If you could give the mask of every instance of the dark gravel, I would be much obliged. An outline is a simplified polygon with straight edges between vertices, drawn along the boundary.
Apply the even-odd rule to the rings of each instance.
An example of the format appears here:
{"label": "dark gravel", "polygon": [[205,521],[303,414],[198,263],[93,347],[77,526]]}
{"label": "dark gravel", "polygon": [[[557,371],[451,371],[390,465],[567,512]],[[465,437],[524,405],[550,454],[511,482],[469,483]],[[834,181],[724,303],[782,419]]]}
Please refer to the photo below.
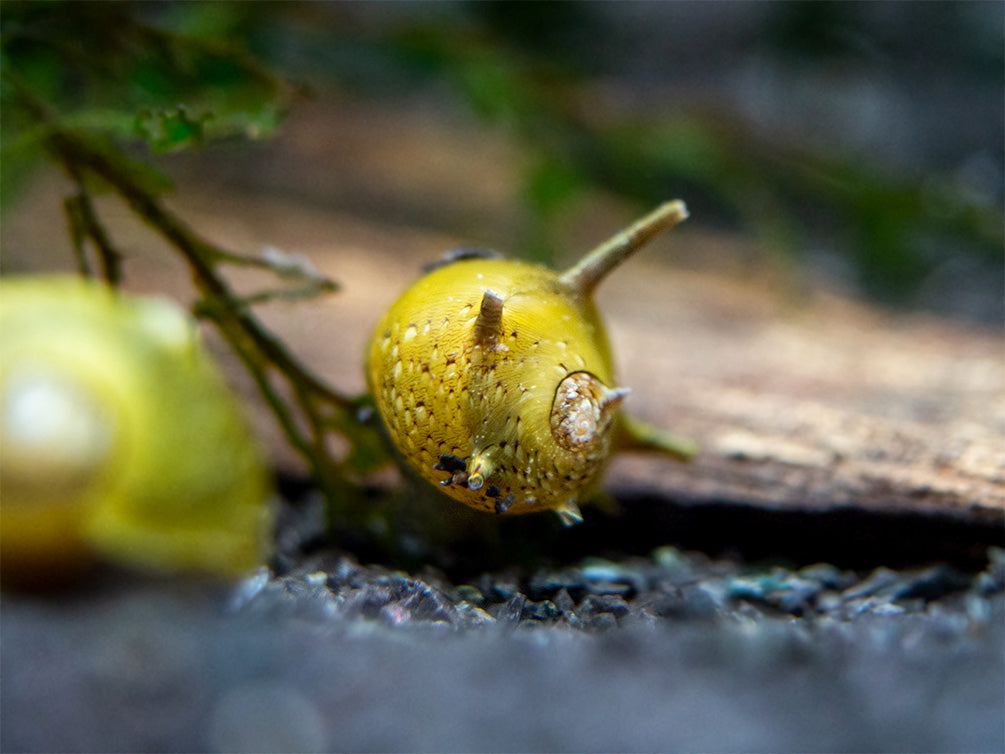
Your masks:
{"label": "dark gravel", "polygon": [[538,570],[524,576],[517,572],[486,573],[468,583],[454,585],[440,572],[427,566],[417,576],[375,565],[361,566],[349,555],[324,555],[312,558],[283,576],[275,577],[264,570],[246,580],[233,594],[233,605],[242,611],[305,612],[327,620],[367,619],[390,625],[425,624],[460,630],[503,624],[527,631],[552,626],[592,633],[618,627],[653,626],[662,620],[747,623],[800,618],[808,627],[850,622],[865,616],[932,616],[934,610],[950,612],[967,621],[990,621],[993,606],[1005,587],[1005,557],[1000,549],[991,549],[988,569],[972,575],[945,564],[897,571],[881,567],[863,576],[825,563],[793,569],[777,566],[751,566],[663,546],[646,558],[630,558],[617,562],[591,557],[571,567]]}
{"label": "dark gravel", "polygon": [[993,548],[986,569],[972,574],[945,565],[858,573],[823,564],[794,569],[747,564],[664,547],[643,558],[591,559],[559,568],[489,573],[457,585],[432,568],[412,574],[360,563],[346,554],[320,553],[278,577],[263,569],[232,589],[188,582],[155,582],[110,576],[94,586],[57,599],[6,594],[3,599],[2,751],[1002,751],[1005,746],[1005,554]]}
{"label": "dark gravel", "polygon": [[[325,536],[323,508],[311,495],[283,508],[274,562],[234,586],[106,572],[70,593],[2,596],[1,750],[7,751],[913,751],[1004,751],[1005,738],[1005,551],[986,545],[980,566],[943,558],[928,566],[855,568],[716,555],[669,545],[599,558],[558,554],[544,538],[502,567],[498,556],[520,549],[512,536],[484,549],[483,568],[469,555],[440,570],[428,565],[399,570],[336,546]],[[448,563],[454,551],[407,538],[407,560]],[[589,552],[611,537],[583,541]],[[628,532],[614,541],[646,541]],[[535,547],[550,559],[525,556]]]}

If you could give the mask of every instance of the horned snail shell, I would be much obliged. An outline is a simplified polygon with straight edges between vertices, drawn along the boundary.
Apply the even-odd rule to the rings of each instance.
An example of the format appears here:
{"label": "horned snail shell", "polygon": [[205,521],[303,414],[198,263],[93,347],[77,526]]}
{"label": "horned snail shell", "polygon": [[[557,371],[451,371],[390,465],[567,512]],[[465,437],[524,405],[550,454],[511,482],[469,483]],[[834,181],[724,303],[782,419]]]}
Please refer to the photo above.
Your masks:
{"label": "horned snail shell", "polygon": [[607,274],[658,233],[687,218],[687,210],[680,200],[667,203],[593,250],[571,269],[560,273],[536,265],[464,253],[423,276],[392,305],[377,325],[368,348],[368,383],[394,447],[419,474],[459,502],[476,509],[501,514],[522,514],[553,509],[567,525],[583,520],[577,503],[596,481],[612,452],[615,417],[628,389],[615,386],[609,343],[592,299],[592,291]]}

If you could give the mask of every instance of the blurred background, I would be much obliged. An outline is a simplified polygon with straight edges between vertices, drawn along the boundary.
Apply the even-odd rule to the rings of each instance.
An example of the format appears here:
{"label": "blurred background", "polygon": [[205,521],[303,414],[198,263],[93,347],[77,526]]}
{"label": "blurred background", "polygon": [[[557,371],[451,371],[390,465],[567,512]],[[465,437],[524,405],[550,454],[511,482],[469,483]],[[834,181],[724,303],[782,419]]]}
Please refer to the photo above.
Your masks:
{"label": "blurred background", "polygon": [[[339,550],[376,562],[353,538],[316,561],[324,515],[297,459],[258,394],[255,423],[287,485],[276,572],[247,580],[227,613],[160,582],[43,603],[4,596],[4,750],[185,750],[326,749],[811,750],[1002,750],[1001,556],[1002,488],[1005,144],[1005,4],[983,2],[3,2],[0,14],[0,250],[4,274],[89,268],[137,292],[163,292],[192,305],[192,269],[141,216],[161,201],[184,226],[179,235],[322,273],[342,285],[336,296],[286,303],[282,295],[249,308],[296,358],[347,397],[364,390],[361,350],[380,313],[428,263],[453,246],[481,246],[562,267],[665,199],[686,199],[692,217],[613,274],[597,294],[630,395],[626,410],[700,442],[703,451],[690,466],[632,456],[615,459],[605,482],[624,509],[599,509],[570,531],[533,517],[482,521],[505,545],[495,551],[465,529],[469,549],[444,548],[457,580],[475,574],[503,630],[452,643],[440,632],[403,634],[397,621],[440,624],[454,593],[444,578],[357,568]],[[649,558],[658,546],[664,557],[631,609],[660,619],[592,644],[567,635],[567,616],[546,636],[509,630],[518,562],[587,563],[585,556]],[[250,296],[278,284],[269,270],[220,264],[220,277]],[[205,329],[232,382],[250,399],[257,386],[210,328]],[[334,420],[339,437],[317,422],[340,462],[366,444]],[[589,565],[602,581],[636,578],[630,558]],[[890,568],[953,558],[979,574],[971,580],[943,564],[901,576]],[[131,186],[130,202],[97,177],[96,160]],[[864,577],[826,583],[835,566],[862,568]],[[565,614],[589,627],[592,594]],[[755,569],[763,558],[809,569]]]}
{"label": "blurred background", "polygon": [[198,209],[229,196],[267,196],[394,230],[398,227],[561,265],[576,257],[621,224],[666,198],[684,197],[692,210],[695,241],[674,248],[674,264],[766,278],[796,293],[819,289],[870,299],[887,308],[929,311],[999,328],[1003,319],[1003,5],[977,2],[357,3],[6,3],[3,14],[3,252],[6,272],[59,262],[30,247],[37,241],[38,171],[46,131],[23,96],[41,99],[63,126],[112,141],[174,179],[177,198],[198,196]]}

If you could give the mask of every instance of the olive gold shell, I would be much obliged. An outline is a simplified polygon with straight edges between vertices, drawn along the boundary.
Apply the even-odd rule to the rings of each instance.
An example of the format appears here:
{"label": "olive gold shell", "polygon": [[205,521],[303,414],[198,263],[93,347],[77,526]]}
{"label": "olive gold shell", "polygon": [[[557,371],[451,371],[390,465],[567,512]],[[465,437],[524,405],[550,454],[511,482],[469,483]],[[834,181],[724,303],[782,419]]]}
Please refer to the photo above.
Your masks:
{"label": "olive gold shell", "polygon": [[680,201],[666,204],[589,253],[581,262],[563,274],[524,262],[464,257],[432,270],[413,285],[388,310],[375,329],[367,350],[367,379],[391,441],[410,466],[452,498],[472,508],[500,514],[521,514],[553,509],[567,525],[581,520],[578,503],[598,478],[612,453],[613,426],[618,408],[629,390],[616,385],[607,337],[592,300],[592,291],[605,275],[657,233],[687,217],[685,206]]}

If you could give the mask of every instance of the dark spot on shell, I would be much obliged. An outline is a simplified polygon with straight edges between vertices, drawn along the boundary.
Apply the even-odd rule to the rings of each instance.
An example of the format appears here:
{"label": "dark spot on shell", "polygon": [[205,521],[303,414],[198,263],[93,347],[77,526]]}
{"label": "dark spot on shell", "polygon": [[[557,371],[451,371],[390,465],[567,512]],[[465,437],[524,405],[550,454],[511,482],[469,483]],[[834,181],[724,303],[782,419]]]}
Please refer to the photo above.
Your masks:
{"label": "dark spot on shell", "polygon": [[451,472],[460,471],[466,469],[466,463],[463,459],[451,454],[441,454],[438,458],[438,462],[433,468],[437,470]]}
{"label": "dark spot on shell", "polygon": [[510,509],[515,499],[515,494],[511,493],[500,500],[496,500],[495,505],[495,511],[499,514],[504,514]]}
{"label": "dark spot on shell", "polygon": [[498,498],[501,494],[499,487],[495,485],[490,485],[485,493],[487,497],[492,498]]}
{"label": "dark spot on shell", "polygon": [[438,458],[438,463],[432,467],[436,470],[444,471],[450,474],[448,478],[440,482],[441,486],[449,486],[453,484],[465,485],[467,481],[466,464],[465,460],[453,454],[441,454]]}

